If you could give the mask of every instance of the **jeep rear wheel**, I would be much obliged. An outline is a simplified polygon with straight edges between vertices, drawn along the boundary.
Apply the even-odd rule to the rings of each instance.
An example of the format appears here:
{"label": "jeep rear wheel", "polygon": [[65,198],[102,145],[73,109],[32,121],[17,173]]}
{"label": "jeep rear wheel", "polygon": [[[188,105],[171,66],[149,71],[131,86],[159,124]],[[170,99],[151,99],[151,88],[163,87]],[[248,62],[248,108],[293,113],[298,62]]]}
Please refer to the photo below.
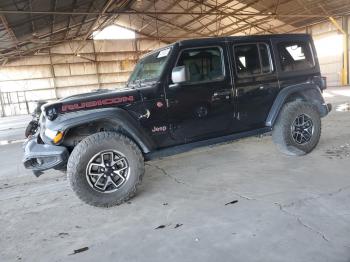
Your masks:
{"label": "jeep rear wheel", "polygon": [[316,146],[318,144],[321,132],[321,122],[320,115],[316,107],[310,103],[302,101],[294,101],[284,105],[274,126],[272,135],[273,139],[280,151],[289,155],[304,155],[312,151]]}
{"label": "jeep rear wheel", "polygon": [[73,190],[81,200],[90,205],[102,207],[109,207],[118,205],[128,200],[135,195],[137,187],[141,182],[144,172],[144,163],[143,157],[138,147],[128,138],[123,135],[112,132],[101,132],[92,135],[84,139],[75,147],[68,160],[67,173],[71,186]]}

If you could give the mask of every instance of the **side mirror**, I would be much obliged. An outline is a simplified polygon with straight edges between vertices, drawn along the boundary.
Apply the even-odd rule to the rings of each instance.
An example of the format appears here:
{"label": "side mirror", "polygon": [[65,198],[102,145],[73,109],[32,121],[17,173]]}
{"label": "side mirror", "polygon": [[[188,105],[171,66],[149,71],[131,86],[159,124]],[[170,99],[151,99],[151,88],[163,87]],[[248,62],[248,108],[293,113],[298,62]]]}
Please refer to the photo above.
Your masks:
{"label": "side mirror", "polygon": [[178,66],[173,68],[171,78],[174,84],[177,84],[182,83],[187,81],[188,79],[187,71],[185,66]]}

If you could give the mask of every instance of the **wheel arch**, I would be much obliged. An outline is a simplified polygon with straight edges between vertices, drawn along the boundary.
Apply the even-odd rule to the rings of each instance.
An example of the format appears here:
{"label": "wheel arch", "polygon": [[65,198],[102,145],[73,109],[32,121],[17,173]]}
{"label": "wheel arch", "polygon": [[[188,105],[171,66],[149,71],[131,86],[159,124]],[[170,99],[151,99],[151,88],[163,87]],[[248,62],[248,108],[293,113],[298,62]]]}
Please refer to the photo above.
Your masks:
{"label": "wheel arch", "polygon": [[325,106],[325,102],[320,89],[318,86],[312,83],[306,83],[304,84],[295,85],[284,88],[280,91],[273,104],[270,110],[267,118],[265,124],[267,126],[272,127],[276,121],[279,114],[282,108],[286,103],[297,100],[300,100],[309,102],[316,106],[321,116],[321,117],[326,116],[328,112]]}
{"label": "wheel arch", "polygon": [[68,113],[52,122],[53,128],[55,130],[60,130],[64,132],[64,137],[61,144],[66,145],[70,144],[74,139],[79,139],[80,141],[89,135],[103,131],[111,131],[118,132],[130,138],[140,149],[144,153],[150,153],[155,147],[154,143],[144,131],[138,122],[133,118],[125,110],[118,108],[114,108],[112,109],[108,109]]}

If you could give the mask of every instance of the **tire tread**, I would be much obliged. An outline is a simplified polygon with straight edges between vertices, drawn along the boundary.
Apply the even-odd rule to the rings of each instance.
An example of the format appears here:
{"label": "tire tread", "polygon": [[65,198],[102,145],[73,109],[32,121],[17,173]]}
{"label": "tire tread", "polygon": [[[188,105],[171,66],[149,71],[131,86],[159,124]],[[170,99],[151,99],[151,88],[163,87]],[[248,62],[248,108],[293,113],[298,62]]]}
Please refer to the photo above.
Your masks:
{"label": "tire tread", "polygon": [[[297,100],[285,104],[282,109],[273,128],[272,137],[274,142],[282,153],[289,155],[298,156],[304,155],[312,151],[317,145],[320,138],[321,132],[321,123],[319,114],[317,108],[312,104],[305,101]],[[290,135],[288,128],[290,128],[291,122],[291,117],[299,112],[312,112],[318,115],[318,119],[313,119],[314,125],[318,130],[316,130],[316,137],[313,138],[315,142],[307,145],[307,146],[301,149],[291,143],[288,143],[288,137],[286,137]]]}
{"label": "tire tread", "polygon": [[[76,146],[72,152],[68,161],[67,168],[67,176],[70,183],[71,187],[78,197],[81,200],[85,203],[93,206],[104,207],[108,208],[114,206],[119,205],[129,200],[135,196],[138,187],[141,183],[144,175],[143,155],[137,145],[131,140],[127,137],[119,133],[113,132],[99,132],[87,137],[83,140]],[[137,181],[129,192],[125,196],[110,203],[106,204],[102,204],[98,201],[86,194],[79,185],[77,179],[78,167],[79,169],[78,163],[80,163],[85,152],[89,147],[102,141],[111,140],[117,140],[123,143],[125,147],[129,147],[136,153],[138,165],[136,173],[139,175]]]}

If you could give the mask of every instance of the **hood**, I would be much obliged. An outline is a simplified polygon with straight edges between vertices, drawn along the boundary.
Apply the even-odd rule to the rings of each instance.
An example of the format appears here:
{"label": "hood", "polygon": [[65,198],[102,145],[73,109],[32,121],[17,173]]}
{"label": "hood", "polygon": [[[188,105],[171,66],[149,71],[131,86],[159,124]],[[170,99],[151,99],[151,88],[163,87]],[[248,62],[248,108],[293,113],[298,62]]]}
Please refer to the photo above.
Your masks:
{"label": "hood", "polygon": [[71,100],[82,99],[91,96],[99,95],[108,93],[113,92],[115,92],[115,90],[105,89],[100,89],[96,90],[92,90],[92,91],[88,93],[84,93],[70,96],[60,99],[59,101],[67,101]]}
{"label": "hood", "polygon": [[112,107],[118,107],[127,105],[137,101],[141,100],[141,96],[139,92],[135,89],[131,89],[125,88],[126,89],[114,90],[108,90],[104,89],[86,93],[71,96],[64,98],[52,103],[46,104],[42,107],[43,112],[50,120],[54,120],[59,114],[61,114],[83,110],[92,110],[101,108]]}

